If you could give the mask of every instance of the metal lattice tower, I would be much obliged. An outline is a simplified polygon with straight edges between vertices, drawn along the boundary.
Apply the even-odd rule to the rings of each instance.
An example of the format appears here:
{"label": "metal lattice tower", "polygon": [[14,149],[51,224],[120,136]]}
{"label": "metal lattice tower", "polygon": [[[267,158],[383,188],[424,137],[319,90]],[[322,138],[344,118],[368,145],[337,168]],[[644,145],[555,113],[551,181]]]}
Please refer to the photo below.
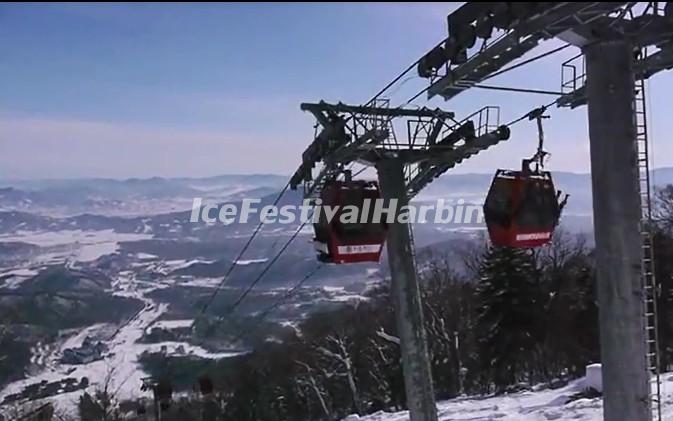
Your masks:
{"label": "metal lattice tower", "polygon": [[[437,177],[476,154],[508,138],[510,126],[526,116],[505,125],[490,124],[488,107],[459,122],[452,113],[427,108],[404,109],[423,93],[448,100],[471,88],[504,89],[480,84],[491,77],[519,67],[560,49],[509,66],[544,41],[555,38],[582,49],[582,54],[563,64],[563,92],[507,88],[503,90],[561,95],[551,105],[573,108],[588,104],[593,190],[597,256],[604,391],[604,418],[609,421],[661,419],[661,392],[657,329],[657,291],[654,272],[650,174],[644,80],[661,71],[673,69],[673,2],[489,2],[467,2],[447,16],[448,37],[409,67],[364,106],[304,102],[300,109],[313,113],[322,128],[302,155],[302,162],[290,181],[290,189],[303,184],[306,196],[315,197],[326,182],[356,163],[376,167],[384,199],[407,201]],[[390,226],[388,250],[392,282],[397,292],[396,311],[402,338],[404,375],[411,420],[437,420],[427,353],[410,228],[399,222]],[[419,76],[428,79],[429,85],[399,108],[390,108],[388,102],[375,100],[416,66]],[[633,51],[651,46],[652,54],[633,62]],[[392,118],[406,122],[407,130],[398,130],[399,140],[392,131]],[[632,264],[640,257],[642,273]],[[637,149],[637,161],[633,160],[634,145]],[[640,236],[641,248],[633,240]]]}
{"label": "metal lattice tower", "polygon": [[[641,207],[641,221],[640,228],[642,247],[642,278],[644,293],[643,299],[644,311],[644,319],[643,323],[646,334],[647,357],[646,361],[647,367],[654,381],[650,381],[650,393],[649,402],[652,412],[652,419],[658,421],[662,419],[661,410],[661,384],[659,350],[657,301],[658,291],[655,274],[653,243],[653,224],[651,200],[651,193],[649,151],[649,144],[647,122],[646,93],[646,80],[641,77],[636,77],[635,81],[634,114],[636,126],[636,142],[639,178],[639,191]],[[646,48],[642,48],[642,59],[646,59]]]}

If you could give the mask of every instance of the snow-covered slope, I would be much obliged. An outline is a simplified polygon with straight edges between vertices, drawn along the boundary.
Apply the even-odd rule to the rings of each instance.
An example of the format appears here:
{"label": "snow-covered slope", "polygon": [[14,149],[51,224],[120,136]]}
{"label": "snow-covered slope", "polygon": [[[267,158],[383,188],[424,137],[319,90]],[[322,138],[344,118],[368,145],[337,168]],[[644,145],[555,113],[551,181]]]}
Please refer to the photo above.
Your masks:
{"label": "snow-covered slope", "polygon": [[[580,379],[563,388],[552,390],[548,389],[530,392],[523,392],[491,397],[462,397],[437,403],[440,421],[537,421],[563,420],[602,421],[602,398],[586,399],[580,399],[567,403],[570,397],[582,391],[584,387],[584,380]],[[663,398],[663,420],[673,420],[673,373],[662,376]],[[368,416],[360,417],[353,415],[347,417],[342,421],[409,421],[408,411],[394,413],[379,412]]]}

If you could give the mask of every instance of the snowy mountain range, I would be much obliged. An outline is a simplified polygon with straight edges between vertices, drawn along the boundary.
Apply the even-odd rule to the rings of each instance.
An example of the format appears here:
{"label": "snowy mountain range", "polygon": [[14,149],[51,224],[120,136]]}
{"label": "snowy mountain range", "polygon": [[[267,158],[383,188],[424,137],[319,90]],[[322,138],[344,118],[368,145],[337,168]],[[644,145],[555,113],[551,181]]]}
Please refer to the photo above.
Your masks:
{"label": "snowy mountain range", "polygon": [[0,180],[0,209],[22,211],[51,216],[71,216],[84,213],[111,216],[134,216],[167,213],[191,208],[193,197],[200,197],[206,200],[221,201],[233,200],[244,197],[258,198],[275,192],[285,184],[285,177],[274,175],[225,175],[205,178],[159,178],[115,180],[110,179],[18,180]]}
{"label": "snowy mountain range", "polygon": [[[144,216],[170,213],[191,208],[193,198],[199,197],[207,201],[231,202],[245,198],[262,198],[278,191],[287,181],[286,176],[254,174],[250,175],[225,175],[203,178],[159,178],[115,180],[111,179],[78,179],[24,180],[0,179],[0,210],[20,211],[54,217],[73,216],[84,213],[107,216]],[[433,182],[416,197],[418,201],[459,198],[469,202],[482,203],[492,179],[493,174],[446,174]],[[556,187],[572,195],[567,210],[570,214],[587,215],[591,213],[591,175],[565,172],[553,172]],[[660,168],[652,172],[651,178],[655,185],[673,184],[673,168]]]}

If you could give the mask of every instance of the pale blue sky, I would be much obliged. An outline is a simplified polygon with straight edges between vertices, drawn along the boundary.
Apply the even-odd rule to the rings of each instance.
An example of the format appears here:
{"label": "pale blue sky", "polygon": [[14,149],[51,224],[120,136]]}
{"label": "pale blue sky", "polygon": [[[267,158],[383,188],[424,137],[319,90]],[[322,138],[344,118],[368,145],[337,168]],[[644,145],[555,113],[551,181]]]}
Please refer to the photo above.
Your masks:
{"label": "pale blue sky", "polygon": [[[299,102],[325,100],[361,103],[446,35],[445,17],[455,4],[416,4],[0,4],[0,177],[103,177],[200,176],[227,173],[291,173],[313,133],[311,116],[299,111]],[[589,164],[585,107],[574,111],[553,109],[546,128],[552,169],[587,172]],[[550,101],[551,97],[474,90],[447,103],[439,100],[430,103],[464,116],[484,105],[500,105],[504,123],[535,107]],[[513,129],[512,139],[458,168],[457,172],[490,172],[497,166],[517,167],[521,155],[529,155],[535,145],[534,125],[522,122]],[[673,74],[662,74],[651,81],[652,131],[655,140],[656,166],[673,165],[673,149],[665,137],[673,125],[668,117]],[[557,91],[560,81],[560,62],[577,53],[569,50],[488,82]],[[413,77],[393,92],[392,103],[402,102],[426,85],[424,80]],[[536,53],[559,45],[552,41],[540,47]]]}

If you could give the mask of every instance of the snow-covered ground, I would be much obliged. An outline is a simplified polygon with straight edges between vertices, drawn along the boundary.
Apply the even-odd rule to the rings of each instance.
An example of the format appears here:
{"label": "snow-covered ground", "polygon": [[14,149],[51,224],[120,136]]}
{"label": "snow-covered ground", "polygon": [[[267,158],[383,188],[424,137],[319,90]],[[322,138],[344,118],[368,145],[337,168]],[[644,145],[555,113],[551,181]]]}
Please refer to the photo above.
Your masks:
{"label": "snow-covered ground", "polygon": [[181,356],[192,356],[205,359],[221,359],[241,355],[240,352],[211,352],[203,348],[182,342],[168,341],[142,345],[143,352],[145,351],[153,353],[165,352],[170,355]]}
{"label": "snow-covered ground", "polygon": [[[157,324],[157,320],[167,311],[167,304],[154,302],[145,295],[155,289],[164,287],[160,284],[152,285],[145,282],[138,282],[131,276],[122,276],[113,281],[114,295],[136,298],[144,302],[144,307],[126,322],[116,329],[108,325],[94,325],[74,332],[56,346],[48,347],[41,345],[34,348],[33,360],[40,370],[31,374],[29,378],[11,383],[0,392],[0,402],[8,395],[21,392],[26,386],[44,381],[53,382],[68,377],[79,379],[86,376],[90,382],[89,391],[94,390],[109,378],[111,388],[119,399],[136,398],[144,394],[140,390],[142,379],[148,375],[140,369],[138,358],[146,351],[214,359],[224,358],[239,355],[235,353],[212,353],[200,347],[181,342],[169,342],[150,344],[137,342],[150,326]],[[104,354],[102,359],[85,364],[73,365],[62,364],[59,359],[65,349],[79,346],[86,336],[101,337],[106,328],[109,333],[103,340],[110,350]],[[55,401],[58,407],[67,412],[74,411],[79,397],[83,391],[75,391],[48,398]],[[161,321],[160,323],[184,326],[187,321]]]}
{"label": "snow-covered ground", "polygon": [[20,268],[0,273],[0,278],[4,278],[4,282],[0,281],[0,284],[3,288],[12,289],[18,288],[22,282],[38,274],[40,272],[34,268]]}
{"label": "snow-covered ground", "polygon": [[[194,287],[211,288],[217,288],[222,282],[222,277],[212,278],[203,278],[185,277],[181,277],[178,285]],[[220,289],[226,290],[231,288],[225,286]]]}
{"label": "snow-covered ground", "polygon": [[236,265],[246,266],[252,264],[257,264],[264,263],[268,261],[268,258],[265,258],[261,259],[257,259],[243,260],[239,260],[235,261]]}
{"label": "snow-covered ground", "polygon": [[187,328],[191,326],[193,322],[193,319],[183,319],[181,320],[160,320],[155,323],[152,327],[160,328],[165,329],[170,329]]}
{"label": "snow-covered ground", "polygon": [[[539,421],[560,420],[603,421],[602,414],[602,399],[598,398],[590,399],[580,399],[567,403],[570,397],[584,389],[584,380],[580,379],[563,388],[552,390],[550,389],[488,397],[462,397],[438,403],[439,421]],[[663,420],[673,420],[673,373],[662,376]],[[409,414],[405,411],[396,413],[379,412],[368,416],[360,417],[354,414],[347,417],[342,421],[409,421]]]}
{"label": "snow-covered ground", "polygon": [[43,248],[41,255],[34,258],[35,262],[48,263],[56,263],[68,260],[86,262],[95,260],[104,255],[113,253],[119,249],[119,242],[136,241],[153,238],[152,234],[144,234],[118,233],[111,229],[106,230],[89,231],[81,230],[41,231],[17,231],[16,233],[0,235],[0,242],[23,242],[33,244]]}
{"label": "snow-covered ground", "polygon": [[136,254],[136,257],[141,260],[149,260],[156,259],[159,257],[157,256],[152,254],[144,253],[141,252]]}
{"label": "snow-covered ground", "polygon": [[[79,345],[87,335],[91,334],[95,326],[84,329],[78,334],[63,342],[53,355],[46,358],[54,360],[53,364],[48,364],[43,371],[27,378],[10,384],[0,393],[0,401],[7,395],[21,392],[26,386],[45,380],[49,382],[57,381],[66,377],[72,377],[76,378],[87,377],[93,386],[102,384],[109,375],[113,390],[118,390],[119,396],[131,397],[140,395],[141,380],[146,374],[139,370],[137,359],[144,349],[144,345],[134,343],[142,337],[145,327],[150,324],[166,310],[166,304],[155,305],[147,301],[144,308],[122,327],[116,333],[107,343],[109,350],[102,360],[94,361],[88,364],[74,365],[66,365],[55,362],[66,348]],[[78,391],[59,395],[54,398],[58,405],[66,410],[70,410],[82,392]]]}
{"label": "snow-covered ground", "polygon": [[176,260],[168,260],[161,262],[171,270],[176,270],[186,268],[194,264],[200,263],[207,264],[213,264],[216,260],[197,259],[187,260],[181,259]]}
{"label": "snow-covered ground", "polygon": [[0,277],[10,276],[31,277],[36,275],[39,273],[37,270],[26,268],[23,268],[19,269],[11,270],[6,272],[0,273]]}
{"label": "snow-covered ground", "polygon": [[345,287],[327,286],[323,286],[322,288],[325,292],[331,301],[336,302],[347,302],[366,301],[370,299],[363,295],[354,293],[350,293],[346,291]]}

